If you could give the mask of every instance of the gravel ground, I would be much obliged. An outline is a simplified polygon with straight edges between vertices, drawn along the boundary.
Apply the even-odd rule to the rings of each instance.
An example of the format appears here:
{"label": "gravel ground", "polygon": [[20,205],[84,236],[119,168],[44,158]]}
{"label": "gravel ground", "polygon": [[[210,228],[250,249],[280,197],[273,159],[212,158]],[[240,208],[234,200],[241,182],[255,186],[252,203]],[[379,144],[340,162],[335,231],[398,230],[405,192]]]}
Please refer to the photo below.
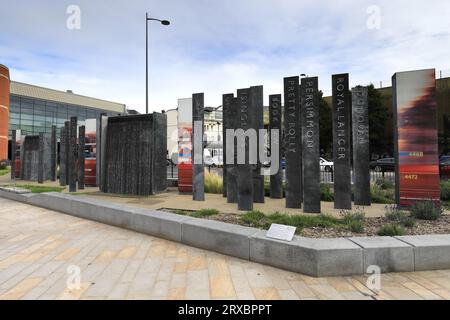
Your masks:
{"label": "gravel ground", "polygon": [[[357,237],[378,236],[377,233],[381,226],[391,223],[391,222],[384,218],[365,218],[365,222],[364,233],[354,233],[343,228],[307,228],[302,230],[298,230],[297,235],[312,238],[325,238],[348,237]],[[404,227],[407,235],[447,234],[450,234],[450,216],[442,216],[439,220],[435,221],[416,220],[416,225],[412,228],[408,228]],[[239,219],[239,215],[222,213],[221,214],[209,217],[207,219],[246,226],[252,226],[246,224]]]}

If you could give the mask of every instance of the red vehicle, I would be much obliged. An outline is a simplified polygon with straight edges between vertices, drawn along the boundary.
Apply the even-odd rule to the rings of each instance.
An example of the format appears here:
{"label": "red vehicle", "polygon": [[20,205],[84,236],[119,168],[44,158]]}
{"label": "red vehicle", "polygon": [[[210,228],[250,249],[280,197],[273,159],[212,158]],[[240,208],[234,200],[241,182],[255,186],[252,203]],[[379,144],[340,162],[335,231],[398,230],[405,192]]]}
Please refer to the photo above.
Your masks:
{"label": "red vehicle", "polygon": [[445,156],[441,158],[440,165],[440,172],[441,178],[445,178],[450,179],[450,156]]}

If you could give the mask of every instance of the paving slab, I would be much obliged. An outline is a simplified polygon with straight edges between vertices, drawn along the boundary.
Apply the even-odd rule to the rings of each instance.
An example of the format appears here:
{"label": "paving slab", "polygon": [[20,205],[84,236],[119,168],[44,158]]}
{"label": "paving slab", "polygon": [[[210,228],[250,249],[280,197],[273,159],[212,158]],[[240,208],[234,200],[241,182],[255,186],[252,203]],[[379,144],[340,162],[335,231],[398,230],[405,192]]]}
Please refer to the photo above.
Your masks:
{"label": "paving slab", "polygon": [[364,270],[367,272],[368,267],[374,265],[380,267],[383,273],[390,272],[403,272],[414,271],[414,254],[413,247],[404,242],[392,237],[362,237],[360,238],[350,238],[350,240],[363,248]]}
{"label": "paving slab", "polygon": [[401,236],[396,238],[414,247],[414,255],[415,271],[435,270],[446,269],[450,268],[450,235],[427,235],[423,236]]}

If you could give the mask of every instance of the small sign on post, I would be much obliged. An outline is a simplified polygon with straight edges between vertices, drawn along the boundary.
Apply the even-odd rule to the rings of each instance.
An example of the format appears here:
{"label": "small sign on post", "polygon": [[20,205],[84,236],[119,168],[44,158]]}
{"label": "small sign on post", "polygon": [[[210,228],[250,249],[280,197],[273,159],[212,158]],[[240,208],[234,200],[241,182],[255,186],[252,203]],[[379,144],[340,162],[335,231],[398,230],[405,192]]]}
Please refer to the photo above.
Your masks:
{"label": "small sign on post", "polygon": [[266,233],[266,237],[284,241],[291,242],[294,236],[296,231],[296,227],[289,226],[276,224],[272,224],[270,228]]}

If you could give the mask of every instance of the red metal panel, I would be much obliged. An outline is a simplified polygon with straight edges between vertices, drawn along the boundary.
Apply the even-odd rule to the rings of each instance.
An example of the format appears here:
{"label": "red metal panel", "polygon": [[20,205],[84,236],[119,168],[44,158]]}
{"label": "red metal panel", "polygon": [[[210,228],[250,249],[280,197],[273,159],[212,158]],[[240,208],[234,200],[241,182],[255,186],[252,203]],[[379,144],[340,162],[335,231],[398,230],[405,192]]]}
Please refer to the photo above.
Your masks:
{"label": "red metal panel", "polygon": [[397,202],[401,207],[409,206],[417,201],[428,200],[440,202],[440,189],[437,120],[436,88],[435,75],[435,69],[425,70],[399,73],[394,76],[394,92],[396,112],[397,137],[396,141],[397,147]]}

